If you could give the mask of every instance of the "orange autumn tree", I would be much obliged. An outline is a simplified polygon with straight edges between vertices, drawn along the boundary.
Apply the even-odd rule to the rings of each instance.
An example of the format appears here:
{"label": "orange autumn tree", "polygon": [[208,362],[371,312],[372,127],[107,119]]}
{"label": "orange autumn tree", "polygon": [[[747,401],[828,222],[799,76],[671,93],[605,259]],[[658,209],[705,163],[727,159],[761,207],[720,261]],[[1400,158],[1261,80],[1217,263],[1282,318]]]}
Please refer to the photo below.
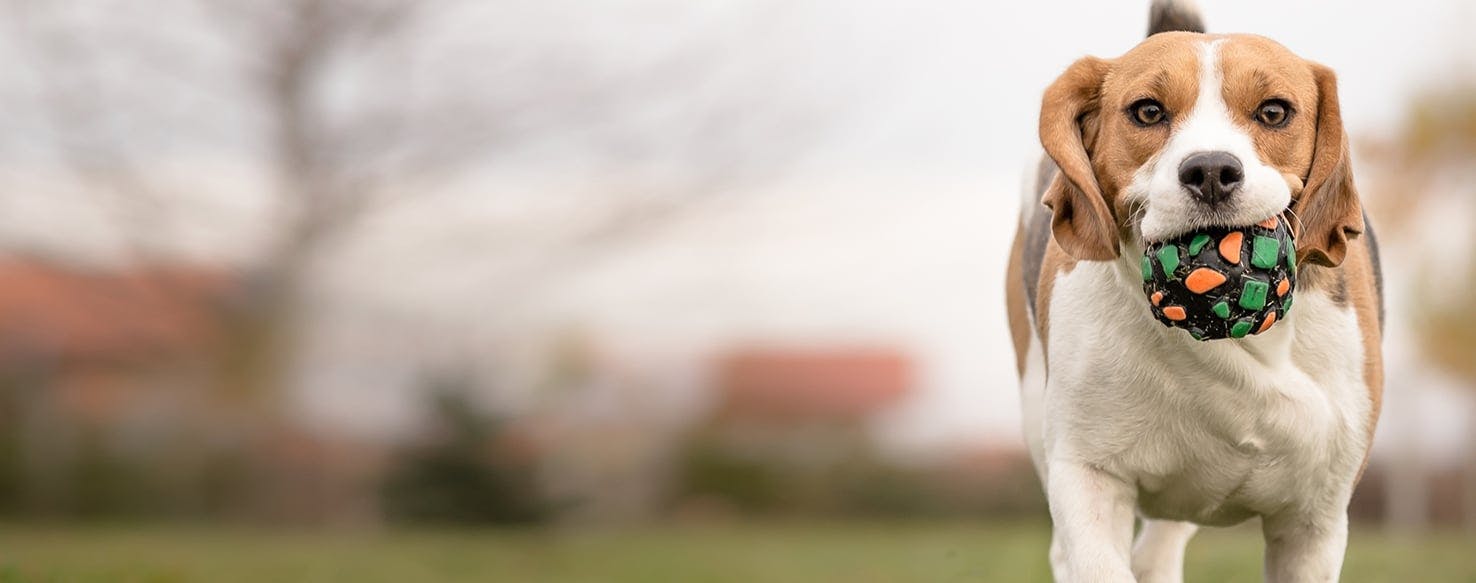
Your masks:
{"label": "orange autumn tree", "polygon": [[[1476,80],[1425,93],[1412,101],[1401,130],[1386,140],[1367,144],[1371,160],[1382,172],[1369,200],[1380,225],[1399,237],[1410,236],[1429,228],[1420,209],[1451,209],[1462,216],[1445,216],[1468,236],[1476,232],[1476,145]],[[1418,276],[1409,311],[1422,359],[1470,388],[1476,389],[1476,295],[1468,292],[1476,287],[1476,253],[1463,244],[1451,246],[1438,262],[1424,262],[1417,267]],[[1463,477],[1463,511],[1466,527],[1476,530],[1476,447],[1470,448]],[[1459,233],[1450,233],[1450,240],[1464,240]],[[1476,443],[1476,427],[1472,428],[1470,443]],[[1416,257],[1423,255],[1424,249],[1414,249]]]}

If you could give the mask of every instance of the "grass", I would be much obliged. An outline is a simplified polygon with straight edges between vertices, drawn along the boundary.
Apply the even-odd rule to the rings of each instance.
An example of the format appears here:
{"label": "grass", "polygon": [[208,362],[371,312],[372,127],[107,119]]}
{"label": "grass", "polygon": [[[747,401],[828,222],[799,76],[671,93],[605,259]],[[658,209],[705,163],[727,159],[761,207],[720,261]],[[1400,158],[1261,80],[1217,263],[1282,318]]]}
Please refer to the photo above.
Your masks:
{"label": "grass", "polygon": [[[1046,551],[1048,532],[1044,525],[918,524],[781,523],[691,526],[666,526],[597,530],[383,532],[292,532],[171,528],[0,528],[0,581],[173,582],[406,581],[737,582],[1049,581]],[[1455,533],[1399,540],[1360,529],[1355,532],[1344,573],[1344,582],[1476,581],[1476,540]],[[1203,532],[1190,547],[1188,581],[1260,581],[1260,545],[1255,527]]]}

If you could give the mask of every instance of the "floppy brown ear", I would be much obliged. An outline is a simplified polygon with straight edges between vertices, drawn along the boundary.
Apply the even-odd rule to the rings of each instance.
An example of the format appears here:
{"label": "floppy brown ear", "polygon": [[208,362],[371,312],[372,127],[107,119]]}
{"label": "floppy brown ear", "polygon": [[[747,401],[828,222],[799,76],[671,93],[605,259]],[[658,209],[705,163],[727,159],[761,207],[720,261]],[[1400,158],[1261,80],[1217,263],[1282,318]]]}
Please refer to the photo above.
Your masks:
{"label": "floppy brown ear", "polygon": [[1070,255],[1079,260],[1110,260],[1119,257],[1118,235],[1112,212],[1101,192],[1092,167],[1089,154],[1098,129],[1101,84],[1110,67],[1110,61],[1088,57],[1075,62],[1046,90],[1042,103],[1039,125],[1040,140],[1046,152],[1061,170],[1044,194],[1043,201],[1053,212],[1052,229],[1055,240]]}
{"label": "floppy brown ear", "polygon": [[1293,205],[1292,209],[1301,226],[1297,236],[1297,255],[1300,262],[1333,267],[1339,266],[1346,256],[1348,239],[1357,237],[1364,229],[1361,205],[1353,179],[1348,144],[1340,113],[1336,77],[1332,70],[1319,64],[1312,64],[1319,92],[1317,121],[1313,160],[1302,195]]}

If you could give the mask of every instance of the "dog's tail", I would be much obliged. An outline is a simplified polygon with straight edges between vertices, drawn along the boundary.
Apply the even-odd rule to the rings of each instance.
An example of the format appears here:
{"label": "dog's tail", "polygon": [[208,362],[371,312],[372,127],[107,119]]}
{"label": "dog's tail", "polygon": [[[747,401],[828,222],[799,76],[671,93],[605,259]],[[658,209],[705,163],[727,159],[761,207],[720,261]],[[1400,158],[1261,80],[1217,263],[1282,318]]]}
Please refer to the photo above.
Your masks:
{"label": "dog's tail", "polygon": [[1201,13],[1197,4],[1194,0],[1154,0],[1151,6],[1148,37],[1162,32],[1179,31],[1202,33],[1206,31]]}

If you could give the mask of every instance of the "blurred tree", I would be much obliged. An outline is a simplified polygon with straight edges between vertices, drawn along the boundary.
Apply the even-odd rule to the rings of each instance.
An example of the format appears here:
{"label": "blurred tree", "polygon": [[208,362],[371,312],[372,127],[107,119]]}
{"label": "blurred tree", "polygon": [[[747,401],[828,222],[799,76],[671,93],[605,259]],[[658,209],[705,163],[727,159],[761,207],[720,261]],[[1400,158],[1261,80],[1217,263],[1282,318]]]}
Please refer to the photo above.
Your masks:
{"label": "blurred tree", "polygon": [[[298,341],[303,306],[315,264],[369,217],[414,195],[434,191],[505,159],[565,138],[601,161],[593,171],[622,173],[589,204],[591,221],[572,221],[546,244],[564,253],[539,262],[538,272],[558,271],[568,261],[668,217],[711,194],[774,172],[800,153],[812,122],[796,96],[778,96],[761,72],[724,66],[726,42],[768,15],[762,10],[717,14],[673,46],[641,62],[611,66],[596,46],[578,46],[556,36],[544,38],[505,24],[531,9],[512,2],[484,3],[455,0],[163,0],[144,12],[126,2],[8,0],[18,46],[29,59],[36,102],[48,123],[36,135],[77,183],[108,198],[135,256],[167,253],[191,204],[189,190],[210,185],[171,184],[162,167],[188,151],[210,149],[255,159],[269,175],[273,214],[259,232],[260,248],[244,267],[250,291],[237,307],[238,336],[231,366],[237,396],[246,404],[275,408]],[[499,25],[457,51],[444,47],[470,21]]]}
{"label": "blurred tree", "polygon": [[[191,231],[227,228],[235,213],[200,195],[219,186],[197,172],[182,179],[168,167],[208,159],[244,160],[267,178],[261,194],[270,209],[240,267],[246,289],[223,316],[231,332],[222,353],[220,416],[248,443],[287,421],[291,376],[300,366],[314,280],[327,258],[366,221],[416,195],[442,190],[504,160],[536,161],[539,149],[577,149],[602,184],[584,207],[586,220],[570,220],[527,240],[492,240],[476,253],[542,253],[516,280],[522,290],[611,249],[613,243],[667,220],[740,182],[766,178],[798,156],[812,125],[800,99],[767,82],[766,58],[749,68],[727,66],[725,52],[737,46],[753,51],[746,32],[770,15],[750,7],[739,13],[689,8],[704,23],[651,57],[613,65],[608,52],[573,35],[547,35],[589,8],[578,2],[563,7],[460,0],[161,0],[148,4],[83,0],[4,0],[12,30],[9,42],[27,67],[0,96],[43,120],[0,146],[0,156],[46,160],[49,175],[63,176],[107,207],[133,261],[167,260]],[[541,10],[559,26],[519,27],[518,17]]]}
{"label": "blurred tree", "polygon": [[[1406,236],[1422,231],[1420,208],[1465,209],[1471,216],[1457,217],[1468,234],[1476,231],[1476,168],[1471,161],[1476,158],[1476,86],[1467,82],[1422,95],[1413,100],[1401,132],[1388,141],[1369,143],[1374,160],[1388,173],[1371,202],[1381,223]],[[1422,263],[1412,311],[1422,357],[1476,391],[1476,295],[1468,292],[1476,287],[1476,252],[1441,253],[1438,262]],[[1468,447],[1468,459],[1464,474],[1463,520],[1470,529],[1476,530],[1476,447]],[[1391,479],[1398,481],[1427,480],[1428,472],[1414,471]],[[1476,444],[1476,408],[1469,414],[1471,437],[1469,443]],[[1427,513],[1426,508],[1413,508],[1410,512]],[[1398,491],[1397,484],[1391,484],[1391,491]],[[1428,488],[1428,484],[1420,483],[1418,489]]]}

